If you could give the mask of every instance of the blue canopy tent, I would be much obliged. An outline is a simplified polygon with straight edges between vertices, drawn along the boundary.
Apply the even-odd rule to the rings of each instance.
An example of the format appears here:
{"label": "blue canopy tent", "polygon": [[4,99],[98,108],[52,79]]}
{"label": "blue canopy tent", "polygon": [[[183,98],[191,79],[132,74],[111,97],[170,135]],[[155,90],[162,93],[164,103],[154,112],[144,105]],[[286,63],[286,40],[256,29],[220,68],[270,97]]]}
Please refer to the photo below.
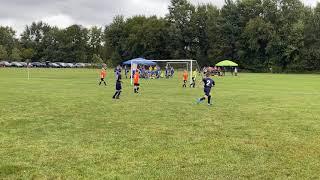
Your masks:
{"label": "blue canopy tent", "polygon": [[154,62],[150,60],[147,60],[143,58],[138,58],[130,60],[122,63],[125,65],[130,65],[131,67],[131,86],[133,83],[133,78],[132,80],[133,73],[133,69],[132,69],[133,64],[140,65],[153,66],[157,64],[157,63]]}
{"label": "blue canopy tent", "polygon": [[147,60],[143,58],[138,58],[134,59],[127,61],[122,64],[126,65],[130,65],[134,64],[143,65],[152,66],[156,65],[156,63],[150,60]]}

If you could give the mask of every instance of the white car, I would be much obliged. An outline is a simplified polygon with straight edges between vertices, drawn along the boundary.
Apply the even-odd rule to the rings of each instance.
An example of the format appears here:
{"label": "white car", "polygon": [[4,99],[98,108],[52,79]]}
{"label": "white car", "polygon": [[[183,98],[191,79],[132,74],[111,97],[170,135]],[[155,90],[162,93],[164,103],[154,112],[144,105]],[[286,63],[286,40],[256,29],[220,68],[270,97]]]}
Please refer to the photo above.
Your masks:
{"label": "white car", "polygon": [[6,61],[1,61],[0,64],[0,68],[1,66],[6,67],[10,67],[11,65],[12,64]]}
{"label": "white car", "polygon": [[74,64],[70,63],[66,63],[67,67],[72,68],[76,67],[75,66]]}
{"label": "white car", "polygon": [[67,64],[65,63],[59,62],[55,63],[57,64],[62,68],[67,68]]}
{"label": "white car", "polygon": [[75,67],[80,68],[84,68],[86,65],[83,63],[77,63],[76,62]]}
{"label": "white car", "polygon": [[10,64],[14,67],[23,67],[23,65],[18,62],[13,62]]}

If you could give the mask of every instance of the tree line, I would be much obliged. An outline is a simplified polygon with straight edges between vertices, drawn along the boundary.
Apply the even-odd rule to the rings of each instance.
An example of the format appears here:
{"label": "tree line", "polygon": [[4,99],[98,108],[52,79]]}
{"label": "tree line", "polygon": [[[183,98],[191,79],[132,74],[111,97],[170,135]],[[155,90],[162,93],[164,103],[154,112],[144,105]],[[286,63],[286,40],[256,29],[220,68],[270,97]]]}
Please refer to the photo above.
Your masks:
{"label": "tree line", "polygon": [[78,24],[62,29],[40,22],[34,22],[26,27],[18,39],[14,30],[10,27],[0,27],[0,60],[24,61],[28,59],[35,61],[70,62],[105,62],[110,65],[116,65],[131,58],[144,57],[148,59],[197,59],[200,65],[212,65],[221,60],[230,59],[240,64],[241,68],[256,72],[264,72],[272,69],[277,72],[297,72],[320,71],[320,3],[315,7],[307,7],[299,0],[226,0],[222,9],[210,4],[193,5],[188,0],[171,0],[169,7],[169,13],[164,17],[150,16],[136,16],[128,18],[121,16],[116,16],[111,23],[104,27],[95,27],[87,28]]}

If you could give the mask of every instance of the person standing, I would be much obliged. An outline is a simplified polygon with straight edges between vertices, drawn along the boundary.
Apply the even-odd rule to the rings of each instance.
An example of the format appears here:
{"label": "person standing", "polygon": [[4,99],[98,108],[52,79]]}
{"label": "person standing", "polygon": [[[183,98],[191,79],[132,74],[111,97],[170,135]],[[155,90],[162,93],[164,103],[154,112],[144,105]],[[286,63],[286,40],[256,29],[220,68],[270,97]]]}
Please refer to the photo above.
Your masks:
{"label": "person standing", "polygon": [[136,70],[136,72],[134,76],[134,93],[139,93],[139,88],[140,84],[139,83],[140,77],[139,70]]}
{"label": "person standing", "polygon": [[196,84],[197,73],[196,69],[194,72],[193,70],[192,79],[192,83],[190,84],[190,88],[193,87],[191,88],[195,88]]}
{"label": "person standing", "polygon": [[106,75],[106,65],[104,64],[101,70],[100,74],[100,78],[99,87],[102,83],[103,82],[106,87],[107,85],[105,81]]}
{"label": "person standing", "polygon": [[120,95],[122,91],[122,87],[121,74],[118,74],[116,82],[116,86],[115,84],[116,88],[115,87],[116,91],[113,97],[111,98],[116,99],[120,99]]}
{"label": "person standing", "polygon": [[183,88],[186,88],[188,86],[186,85],[188,78],[188,73],[185,69],[183,75]]}
{"label": "person standing", "polygon": [[125,75],[126,78],[127,80],[128,76],[129,71],[126,65],[124,67]]}

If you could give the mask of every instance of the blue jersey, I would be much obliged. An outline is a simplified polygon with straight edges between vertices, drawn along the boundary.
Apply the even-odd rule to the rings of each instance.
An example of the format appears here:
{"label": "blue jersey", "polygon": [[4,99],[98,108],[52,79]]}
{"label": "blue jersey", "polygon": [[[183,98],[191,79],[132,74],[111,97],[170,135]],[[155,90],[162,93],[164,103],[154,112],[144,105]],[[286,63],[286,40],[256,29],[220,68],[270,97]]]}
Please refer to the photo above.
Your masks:
{"label": "blue jersey", "polygon": [[211,89],[214,85],[215,87],[215,83],[214,80],[213,80],[210,78],[204,78],[203,80],[204,84],[204,88],[207,89]]}

